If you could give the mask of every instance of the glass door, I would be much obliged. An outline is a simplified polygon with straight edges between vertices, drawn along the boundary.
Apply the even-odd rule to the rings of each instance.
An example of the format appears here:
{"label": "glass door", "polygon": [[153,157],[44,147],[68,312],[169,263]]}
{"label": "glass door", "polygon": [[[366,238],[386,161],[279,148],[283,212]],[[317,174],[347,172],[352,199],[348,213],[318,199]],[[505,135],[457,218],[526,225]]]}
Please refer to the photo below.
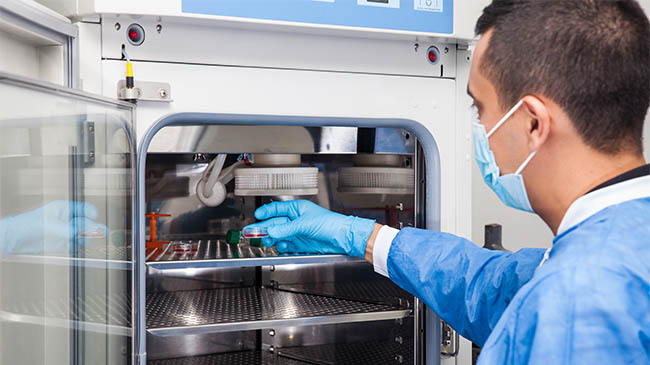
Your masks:
{"label": "glass door", "polygon": [[125,364],[131,362],[132,344],[132,251],[134,236],[134,138],[132,134],[134,106],[67,89],[0,74],[0,257],[0,364]]}

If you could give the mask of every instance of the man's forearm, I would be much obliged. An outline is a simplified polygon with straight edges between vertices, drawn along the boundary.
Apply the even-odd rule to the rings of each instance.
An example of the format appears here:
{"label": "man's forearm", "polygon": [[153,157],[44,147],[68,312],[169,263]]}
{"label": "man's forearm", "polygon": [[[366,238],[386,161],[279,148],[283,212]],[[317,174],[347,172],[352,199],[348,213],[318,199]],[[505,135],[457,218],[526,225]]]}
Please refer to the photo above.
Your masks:
{"label": "man's forearm", "polygon": [[366,247],[364,258],[367,262],[373,263],[373,252],[375,241],[380,230],[383,226],[383,225],[377,223],[376,222],[373,230],[367,242]]}

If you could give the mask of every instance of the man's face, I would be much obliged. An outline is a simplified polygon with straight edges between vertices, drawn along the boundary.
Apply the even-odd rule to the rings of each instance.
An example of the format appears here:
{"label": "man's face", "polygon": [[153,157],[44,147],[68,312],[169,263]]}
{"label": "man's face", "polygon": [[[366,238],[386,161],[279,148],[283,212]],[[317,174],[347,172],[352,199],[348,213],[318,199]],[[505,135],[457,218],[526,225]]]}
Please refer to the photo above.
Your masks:
{"label": "man's face", "polygon": [[[492,31],[488,31],[481,38],[476,47],[471,66],[468,87],[468,93],[473,99],[478,118],[488,133],[513,105],[509,105],[504,108],[500,107],[496,89],[492,82],[486,78],[480,66],[482,58],[488,46]],[[528,155],[524,123],[522,123],[525,114],[520,108],[489,138],[490,146],[502,174],[514,173]]]}

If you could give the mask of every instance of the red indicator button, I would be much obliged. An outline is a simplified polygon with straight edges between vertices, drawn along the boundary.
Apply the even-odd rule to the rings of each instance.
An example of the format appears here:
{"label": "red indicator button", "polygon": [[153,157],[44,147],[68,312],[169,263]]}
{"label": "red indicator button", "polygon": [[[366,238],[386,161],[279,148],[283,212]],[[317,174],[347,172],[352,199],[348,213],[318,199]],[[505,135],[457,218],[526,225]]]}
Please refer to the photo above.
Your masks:
{"label": "red indicator button", "polygon": [[139,46],[144,42],[145,36],[145,32],[143,28],[138,23],[133,23],[127,27],[126,32],[127,39],[129,43],[135,46]]}
{"label": "red indicator button", "polygon": [[438,64],[440,55],[438,48],[434,46],[430,46],[427,51],[427,56],[426,54],[429,63],[434,65]]}

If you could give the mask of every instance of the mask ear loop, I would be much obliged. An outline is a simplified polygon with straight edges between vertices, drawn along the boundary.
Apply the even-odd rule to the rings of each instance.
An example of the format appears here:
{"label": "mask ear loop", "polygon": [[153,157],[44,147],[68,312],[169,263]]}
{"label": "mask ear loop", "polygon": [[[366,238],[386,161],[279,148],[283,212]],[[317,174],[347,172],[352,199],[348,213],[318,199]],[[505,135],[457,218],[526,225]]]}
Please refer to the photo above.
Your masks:
{"label": "mask ear loop", "polygon": [[518,103],[513,106],[503,117],[487,134],[487,138],[488,138],[504,123],[516,112],[523,103],[523,99],[521,99]]}
{"label": "mask ear loop", "polygon": [[531,153],[517,170],[516,169],[515,175],[519,175],[528,164],[535,155],[538,152],[536,151],[535,151]]}

